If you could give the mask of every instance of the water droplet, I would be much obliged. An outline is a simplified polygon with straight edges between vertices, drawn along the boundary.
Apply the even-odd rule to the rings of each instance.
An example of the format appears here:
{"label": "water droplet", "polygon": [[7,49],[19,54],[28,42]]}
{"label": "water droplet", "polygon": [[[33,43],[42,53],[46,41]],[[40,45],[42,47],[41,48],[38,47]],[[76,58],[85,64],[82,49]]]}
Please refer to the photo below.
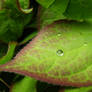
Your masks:
{"label": "water droplet", "polygon": [[87,43],[85,41],[84,46],[87,46]]}
{"label": "water droplet", "polygon": [[58,56],[63,56],[64,54],[62,50],[58,50],[57,53]]}
{"label": "water droplet", "polygon": [[61,36],[61,33],[58,33],[58,36]]}

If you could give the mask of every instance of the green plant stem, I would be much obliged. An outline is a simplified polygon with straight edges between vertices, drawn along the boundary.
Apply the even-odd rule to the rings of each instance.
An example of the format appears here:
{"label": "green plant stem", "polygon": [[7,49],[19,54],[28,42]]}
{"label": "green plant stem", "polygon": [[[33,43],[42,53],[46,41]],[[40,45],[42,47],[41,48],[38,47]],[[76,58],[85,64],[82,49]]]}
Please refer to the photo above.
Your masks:
{"label": "green plant stem", "polygon": [[0,81],[4,84],[9,88],[11,87],[4,81],[4,80],[0,78]]}
{"label": "green plant stem", "polygon": [[10,92],[38,92],[36,90],[36,86],[37,80],[33,79],[34,78],[28,77],[27,76],[22,79],[22,80],[15,83],[10,90],[12,91]]}
{"label": "green plant stem", "polygon": [[24,44],[37,35],[38,32],[36,31],[26,37],[23,41],[18,44],[19,45],[23,45]]}
{"label": "green plant stem", "polygon": [[4,64],[9,61],[10,61],[13,56],[15,48],[17,44],[16,42],[10,42],[9,41],[8,50],[6,54],[6,55],[1,58],[0,59],[0,64]]}

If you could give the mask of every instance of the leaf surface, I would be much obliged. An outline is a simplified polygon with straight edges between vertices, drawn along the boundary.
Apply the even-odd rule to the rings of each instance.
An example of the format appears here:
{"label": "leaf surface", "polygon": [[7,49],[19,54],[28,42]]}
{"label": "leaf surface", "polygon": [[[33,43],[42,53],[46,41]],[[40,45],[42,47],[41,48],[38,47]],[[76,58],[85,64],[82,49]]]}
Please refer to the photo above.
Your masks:
{"label": "leaf surface", "polygon": [[53,22],[61,19],[65,19],[65,16],[63,14],[65,11],[67,7],[69,0],[55,0],[55,1],[50,7],[46,9],[46,8],[41,7],[38,12],[39,13],[38,16],[39,14],[39,19],[37,20],[40,20],[41,26],[42,26],[53,23]]}
{"label": "leaf surface", "polygon": [[76,86],[76,87],[92,85],[92,50],[91,52],[92,44],[92,23],[86,22],[80,23],[76,22],[60,21],[61,22],[56,22],[40,30],[40,31],[36,37],[26,46],[20,51],[12,61],[6,64],[0,66],[0,71],[4,71],[13,72],[25,75],[30,76],[39,80],[54,84],[68,86]]}
{"label": "leaf surface", "polygon": [[84,20],[87,19],[92,18],[92,11],[91,13],[92,9],[92,0],[69,0],[69,3],[67,8],[65,14],[66,15],[68,19],[77,20],[82,20],[80,19]]}
{"label": "leaf surface", "polygon": [[47,8],[55,1],[57,0],[35,0],[44,7]]}

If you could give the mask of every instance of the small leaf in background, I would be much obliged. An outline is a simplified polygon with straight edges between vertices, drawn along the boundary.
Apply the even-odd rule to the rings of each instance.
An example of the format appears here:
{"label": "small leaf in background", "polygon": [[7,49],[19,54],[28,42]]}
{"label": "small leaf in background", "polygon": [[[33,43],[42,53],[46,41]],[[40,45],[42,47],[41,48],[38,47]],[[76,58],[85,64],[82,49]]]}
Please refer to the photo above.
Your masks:
{"label": "small leaf in background", "polygon": [[64,14],[67,18],[68,19],[75,20],[79,20],[83,19],[83,20],[87,19],[92,18],[92,11],[91,13],[92,9],[92,0],[69,0],[69,3],[65,13]]}
{"label": "small leaf in background", "polygon": [[53,2],[57,1],[55,0],[35,0],[44,7],[47,8],[52,4],[53,4]]}
{"label": "small leaf in background", "polygon": [[36,89],[36,82],[38,81],[30,77],[24,77],[23,79],[19,81],[12,85],[11,89],[10,87],[10,92],[37,92]]}
{"label": "small leaf in background", "polygon": [[42,81],[54,84],[62,85],[67,86],[73,86],[77,87],[84,86],[92,85],[92,65],[91,67],[92,61],[92,50],[91,52],[92,44],[92,30],[91,32],[92,27],[92,23],[86,22],[81,23],[79,22],[66,22],[60,21],[62,22],[57,22],[50,25],[49,25],[41,30],[40,31],[36,37],[26,46],[20,51],[12,61],[6,64],[2,65],[0,65],[0,71],[4,71],[13,72],[29,76]]}
{"label": "small leaf in background", "polygon": [[39,25],[44,26],[48,24],[51,24],[53,22],[61,19],[65,19],[65,16],[63,14],[65,11],[67,7],[69,0],[55,0],[53,4],[48,8],[47,9],[42,7],[39,9],[38,14],[39,12],[38,17],[39,23],[42,23]]}
{"label": "small leaf in background", "polygon": [[13,0],[11,3],[11,0],[6,0],[4,3],[4,9],[2,10],[0,10],[0,40],[1,40],[8,43],[10,41],[15,41],[22,35],[24,27],[26,26],[24,25],[27,25],[30,21],[32,17],[32,16],[31,12],[30,14],[25,14],[18,9],[17,5],[16,0]]}

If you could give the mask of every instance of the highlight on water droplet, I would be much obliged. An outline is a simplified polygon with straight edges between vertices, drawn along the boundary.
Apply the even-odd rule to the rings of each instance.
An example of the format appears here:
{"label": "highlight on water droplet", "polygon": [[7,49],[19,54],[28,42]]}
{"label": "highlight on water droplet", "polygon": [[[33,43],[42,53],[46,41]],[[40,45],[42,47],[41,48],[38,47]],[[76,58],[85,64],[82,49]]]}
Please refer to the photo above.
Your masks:
{"label": "highlight on water droplet", "polygon": [[58,33],[58,36],[61,36],[61,33]]}
{"label": "highlight on water droplet", "polygon": [[63,56],[64,54],[65,53],[61,50],[58,50],[57,53],[58,56]]}
{"label": "highlight on water droplet", "polygon": [[87,42],[86,43],[85,41],[84,46],[87,46]]}

